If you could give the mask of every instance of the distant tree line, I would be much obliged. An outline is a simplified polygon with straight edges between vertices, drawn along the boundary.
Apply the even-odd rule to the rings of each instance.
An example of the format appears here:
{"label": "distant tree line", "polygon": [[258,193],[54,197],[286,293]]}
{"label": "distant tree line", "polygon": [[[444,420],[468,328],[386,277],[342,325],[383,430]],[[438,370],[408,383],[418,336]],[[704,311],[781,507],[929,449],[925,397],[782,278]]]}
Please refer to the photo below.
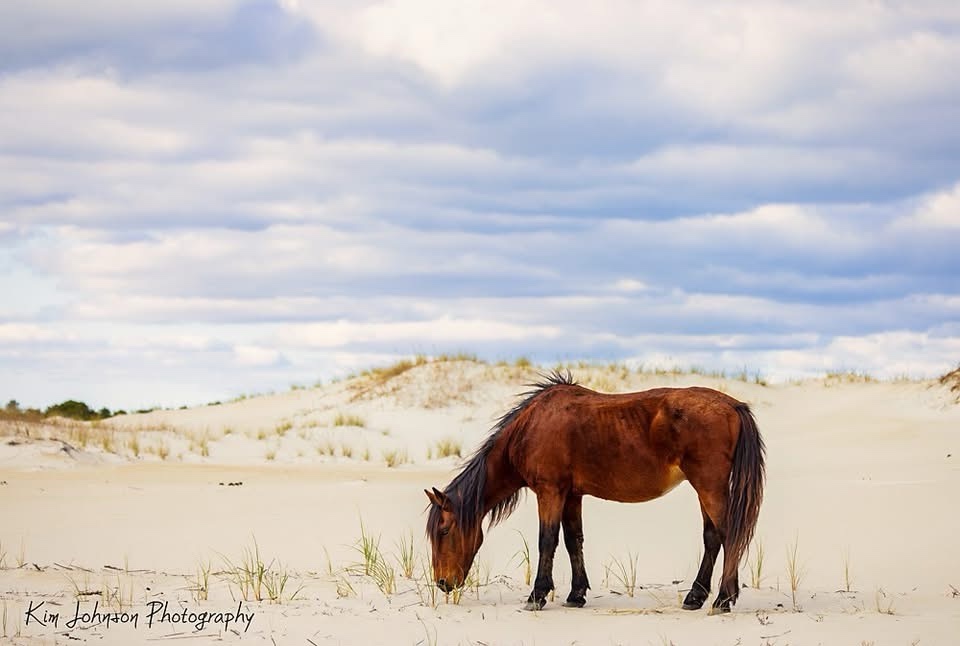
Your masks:
{"label": "distant tree line", "polygon": [[44,411],[37,408],[29,408],[23,409],[16,400],[10,400],[3,410],[3,417],[10,419],[37,420],[47,417],[58,416],[78,420],[88,421],[105,419],[113,416],[126,414],[124,410],[111,411],[105,407],[98,410],[92,408],[82,401],[69,400],[49,406]]}

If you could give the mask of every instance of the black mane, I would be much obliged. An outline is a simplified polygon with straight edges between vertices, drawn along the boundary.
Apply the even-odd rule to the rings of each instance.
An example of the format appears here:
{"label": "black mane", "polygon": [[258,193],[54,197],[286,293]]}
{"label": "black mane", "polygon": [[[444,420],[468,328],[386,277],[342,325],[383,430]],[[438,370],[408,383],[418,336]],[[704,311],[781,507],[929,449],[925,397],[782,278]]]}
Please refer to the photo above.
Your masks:
{"label": "black mane", "polygon": [[[496,422],[488,436],[482,444],[466,461],[460,471],[443,491],[453,507],[453,511],[459,525],[466,531],[470,531],[483,520],[483,497],[486,485],[486,460],[495,443],[502,433],[508,429],[520,413],[539,395],[546,390],[558,385],[578,385],[568,370],[566,373],[555,370],[548,375],[540,375],[542,380],[528,385],[530,389],[520,395],[523,399]],[[511,515],[519,503],[521,489],[497,504],[490,511],[489,527],[496,525]],[[440,508],[431,504],[427,524],[427,534],[432,540],[437,537],[441,520]]]}

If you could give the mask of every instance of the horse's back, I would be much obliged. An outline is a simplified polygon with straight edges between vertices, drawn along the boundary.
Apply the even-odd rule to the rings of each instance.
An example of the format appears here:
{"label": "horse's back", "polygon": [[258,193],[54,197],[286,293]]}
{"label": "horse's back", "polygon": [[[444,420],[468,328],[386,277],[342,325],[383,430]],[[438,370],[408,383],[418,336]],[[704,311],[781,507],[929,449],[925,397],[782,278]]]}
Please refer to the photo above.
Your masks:
{"label": "horse's back", "polygon": [[633,393],[603,394],[579,386],[565,385],[553,388],[528,409],[520,440],[522,470],[531,487],[557,485],[588,495],[626,502],[640,502],[661,496],[687,478],[681,464],[693,457],[700,461],[713,452],[732,455],[737,429],[731,425],[736,418],[735,408],[740,402],[725,394],[709,388],[660,388]]}

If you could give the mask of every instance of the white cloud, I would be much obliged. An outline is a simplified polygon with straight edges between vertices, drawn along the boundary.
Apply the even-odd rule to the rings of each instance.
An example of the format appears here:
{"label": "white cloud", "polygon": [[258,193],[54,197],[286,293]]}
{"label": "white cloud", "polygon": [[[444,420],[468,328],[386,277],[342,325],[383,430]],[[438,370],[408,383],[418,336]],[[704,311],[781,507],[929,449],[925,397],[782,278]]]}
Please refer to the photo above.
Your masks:
{"label": "white cloud", "polygon": [[399,321],[384,323],[341,321],[287,326],[279,334],[282,343],[315,348],[336,348],[365,343],[414,345],[429,344],[459,345],[464,348],[477,343],[500,342],[510,343],[533,339],[557,339],[561,333],[560,327],[550,325],[518,325],[490,319],[460,319],[443,317],[439,319],[418,321]]}
{"label": "white cloud", "polygon": [[254,345],[239,345],[234,347],[234,354],[237,362],[240,366],[251,367],[263,367],[276,365],[284,361],[283,355],[275,349]]}
{"label": "white cloud", "polygon": [[[798,82],[808,91],[820,84],[825,94],[844,86],[896,89],[900,96],[927,92],[945,64],[956,66],[955,42],[929,30],[931,12],[938,20],[957,22],[942,4],[935,11],[919,12],[915,7],[864,2],[791,4],[758,2],[718,5],[705,12],[697,2],[631,2],[612,0],[589,6],[579,2],[538,0],[450,3],[437,0],[391,0],[335,6],[321,0],[282,3],[292,12],[309,17],[320,29],[372,55],[411,63],[444,86],[453,87],[481,79],[493,83],[510,82],[558,61],[588,62],[646,79],[661,99],[669,98],[698,111],[740,119],[794,101]],[[938,70],[918,75],[913,70]]]}
{"label": "white cloud", "polygon": [[791,182],[827,184],[853,166],[872,176],[892,174],[897,168],[896,162],[878,151],[850,149],[820,148],[806,146],[756,146],[739,144],[708,144],[674,145],[654,151],[631,163],[627,170],[639,178],[685,185],[691,182],[707,186],[738,185],[748,173],[755,181],[776,184]]}
{"label": "white cloud", "polygon": [[25,345],[41,343],[56,343],[71,342],[77,339],[75,334],[64,332],[46,325],[27,323],[0,323],[0,344],[10,346]]}
{"label": "white cloud", "polygon": [[30,0],[26,2],[16,1],[0,3],[0,39],[7,47],[18,48],[44,46],[50,47],[90,39],[102,38],[132,29],[156,27],[168,23],[185,23],[220,19],[244,0],[166,0],[162,2],[128,2],[124,0],[87,0],[82,5],[70,0]]}
{"label": "white cloud", "polygon": [[907,98],[918,99],[941,93],[946,90],[942,83],[943,74],[953,70],[960,59],[960,43],[946,34],[918,30],[907,33],[894,34],[884,39],[870,44],[850,56],[846,62],[846,68],[852,79],[871,91],[891,101],[899,102]]}
{"label": "white cloud", "polygon": [[[757,338],[743,339],[743,343],[725,344],[722,338],[704,338],[699,345],[686,337],[669,352],[650,352],[633,356],[631,362],[651,367],[669,368],[698,366],[708,370],[725,370],[730,373],[742,370],[759,375],[772,382],[782,382],[790,379],[821,376],[830,372],[854,371],[868,374],[880,379],[921,378],[942,375],[956,365],[955,357],[960,356],[960,340],[956,337],[935,336],[925,332],[898,331],[859,336],[845,336],[827,340],[811,334],[785,338],[773,349],[756,349]],[[651,347],[672,347],[663,339],[655,338],[648,341]]]}
{"label": "white cloud", "polygon": [[618,280],[614,283],[613,288],[615,291],[628,292],[639,292],[649,289],[648,285],[642,281],[630,278],[623,278]]}
{"label": "white cloud", "polygon": [[[922,200],[914,212],[895,220],[891,225],[895,230],[900,231],[915,229],[926,229],[939,230],[947,233],[960,230],[960,183],[946,190],[931,195]],[[956,241],[960,244],[960,238]]]}
{"label": "white cloud", "polygon": [[960,337],[937,337],[925,332],[893,331],[863,336],[841,336],[834,339],[824,348],[824,356],[830,370],[864,370],[879,377],[886,378],[927,376],[943,374],[956,364],[960,351]]}

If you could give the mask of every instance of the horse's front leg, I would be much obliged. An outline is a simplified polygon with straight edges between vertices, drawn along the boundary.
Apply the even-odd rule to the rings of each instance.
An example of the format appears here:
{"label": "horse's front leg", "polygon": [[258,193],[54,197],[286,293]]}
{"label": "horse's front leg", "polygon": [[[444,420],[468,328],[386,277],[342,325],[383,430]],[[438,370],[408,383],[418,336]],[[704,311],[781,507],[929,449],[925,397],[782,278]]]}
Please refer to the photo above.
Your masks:
{"label": "horse's front leg", "polygon": [[541,490],[537,492],[539,518],[539,560],[537,574],[533,589],[528,598],[526,609],[531,610],[539,610],[543,608],[546,602],[546,596],[554,587],[552,574],[554,556],[559,540],[559,533],[565,497],[557,490]]}
{"label": "horse's front leg", "polygon": [[563,512],[562,526],[565,545],[570,558],[572,578],[571,585],[571,590],[564,605],[568,607],[583,607],[585,603],[585,595],[590,586],[585,569],[583,553],[582,496],[572,494],[567,496]]}

